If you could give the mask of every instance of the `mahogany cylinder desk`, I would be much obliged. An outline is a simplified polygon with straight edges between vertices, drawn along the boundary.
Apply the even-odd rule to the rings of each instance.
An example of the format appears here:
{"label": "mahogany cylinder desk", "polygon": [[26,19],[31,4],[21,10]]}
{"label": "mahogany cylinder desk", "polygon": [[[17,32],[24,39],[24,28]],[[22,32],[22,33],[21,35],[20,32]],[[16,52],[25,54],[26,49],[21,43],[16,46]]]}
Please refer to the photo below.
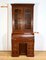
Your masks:
{"label": "mahogany cylinder desk", "polygon": [[34,55],[34,39],[33,26],[33,16],[34,4],[11,4],[12,8],[12,56],[15,57],[19,56],[20,55],[25,55],[29,57],[33,57]]}

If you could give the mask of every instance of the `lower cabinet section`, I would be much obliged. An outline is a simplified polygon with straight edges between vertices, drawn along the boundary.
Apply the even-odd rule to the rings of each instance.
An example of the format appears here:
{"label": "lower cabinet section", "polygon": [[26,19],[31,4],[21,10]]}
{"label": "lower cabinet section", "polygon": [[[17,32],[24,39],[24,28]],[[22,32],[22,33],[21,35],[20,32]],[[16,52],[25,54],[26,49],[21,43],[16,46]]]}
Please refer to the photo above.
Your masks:
{"label": "lower cabinet section", "polygon": [[[13,57],[16,57],[20,55],[25,55],[29,57],[33,57],[34,56],[34,41],[33,38],[31,39],[29,38],[29,39],[26,38],[23,40],[23,38],[21,38],[19,39],[17,38],[17,39],[12,39],[12,55]],[[23,40],[23,41],[22,40]]]}

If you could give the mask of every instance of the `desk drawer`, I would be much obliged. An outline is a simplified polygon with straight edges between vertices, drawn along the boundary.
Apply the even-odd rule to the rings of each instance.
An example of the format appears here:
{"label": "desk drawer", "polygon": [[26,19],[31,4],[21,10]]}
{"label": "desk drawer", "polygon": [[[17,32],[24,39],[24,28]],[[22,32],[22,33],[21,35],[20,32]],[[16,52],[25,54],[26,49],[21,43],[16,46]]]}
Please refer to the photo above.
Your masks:
{"label": "desk drawer", "polygon": [[28,38],[22,37],[17,37],[14,39],[15,38],[11,39],[15,41],[13,42],[34,42],[34,37],[29,37],[31,38],[27,37]]}

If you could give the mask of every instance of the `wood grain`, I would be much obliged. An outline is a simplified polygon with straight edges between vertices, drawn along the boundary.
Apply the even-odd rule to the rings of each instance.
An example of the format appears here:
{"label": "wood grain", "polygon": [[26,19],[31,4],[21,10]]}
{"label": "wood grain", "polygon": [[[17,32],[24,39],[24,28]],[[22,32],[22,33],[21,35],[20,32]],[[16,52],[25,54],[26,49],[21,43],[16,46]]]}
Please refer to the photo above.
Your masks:
{"label": "wood grain", "polygon": [[[34,57],[34,39],[33,26],[33,10],[34,4],[12,4],[12,23],[13,21],[12,26],[12,56],[15,57],[20,55],[23,54],[27,56]],[[25,12],[26,12],[26,13],[25,14]],[[28,12],[28,13],[27,14],[27,12]],[[26,17],[26,15],[27,15],[27,16]],[[27,20],[28,20],[28,21],[27,22]]]}

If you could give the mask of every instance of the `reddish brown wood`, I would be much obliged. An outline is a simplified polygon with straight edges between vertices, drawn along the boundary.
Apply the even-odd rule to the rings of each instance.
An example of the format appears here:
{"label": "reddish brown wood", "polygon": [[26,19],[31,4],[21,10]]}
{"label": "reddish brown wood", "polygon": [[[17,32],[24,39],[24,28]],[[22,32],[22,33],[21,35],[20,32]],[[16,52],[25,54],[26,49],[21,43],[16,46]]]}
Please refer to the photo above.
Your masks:
{"label": "reddish brown wood", "polygon": [[[23,54],[30,57],[33,57],[34,56],[34,33],[33,33],[33,7],[34,7],[34,4],[12,4],[12,56],[14,57],[15,56],[15,57],[18,56],[22,54],[23,55]],[[19,25],[15,25],[15,21],[20,21],[18,22],[19,23]],[[27,17],[26,17],[26,15],[25,15],[26,13],[25,12],[27,12],[29,14],[31,13],[31,16],[30,15],[27,15]],[[27,19],[30,20],[30,22],[27,22]],[[18,15],[14,15],[18,13]],[[30,24],[27,24],[27,23],[30,23]],[[29,13],[29,12],[31,12]],[[27,17],[29,17],[27,18]],[[17,24],[17,22],[16,23]],[[16,27],[16,26],[18,26]],[[25,26],[27,26],[25,27]],[[27,11],[26,10],[27,10]],[[17,11],[18,11],[18,12]],[[16,12],[17,12],[17,13]],[[17,17],[16,16],[17,16]],[[17,20],[16,19],[17,19]],[[26,21],[26,22],[25,21]],[[27,23],[26,23],[27,22]],[[18,28],[17,28],[18,27]],[[26,28],[27,27],[27,28]]]}

